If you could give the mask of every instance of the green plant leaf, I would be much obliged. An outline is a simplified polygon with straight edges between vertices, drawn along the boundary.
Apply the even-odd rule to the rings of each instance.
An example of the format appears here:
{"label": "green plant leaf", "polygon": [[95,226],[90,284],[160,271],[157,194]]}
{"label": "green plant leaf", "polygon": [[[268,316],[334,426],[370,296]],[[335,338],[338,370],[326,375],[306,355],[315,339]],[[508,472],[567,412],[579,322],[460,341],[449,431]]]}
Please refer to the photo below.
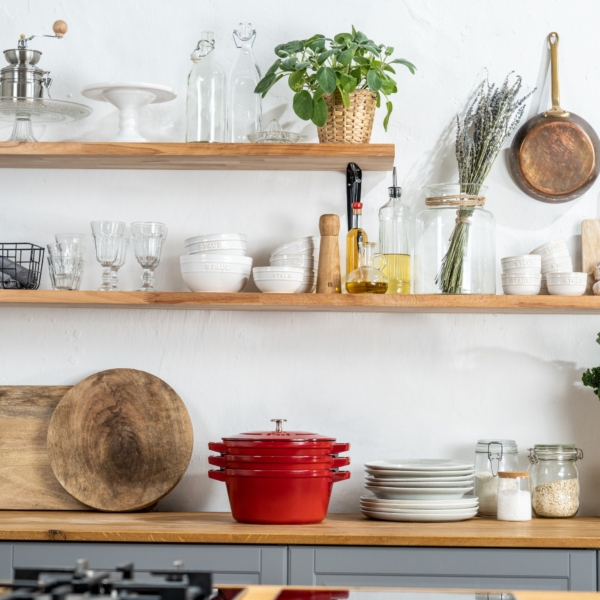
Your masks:
{"label": "green plant leaf", "polygon": [[278,56],[282,58],[287,57],[289,53],[284,50],[283,49],[284,44],[279,44],[281,45],[276,46],[274,50],[275,54]]}
{"label": "green plant leaf", "polygon": [[328,109],[326,104],[323,98],[318,98],[314,103],[312,121],[316,126],[321,127],[325,125],[327,119],[328,113]]}
{"label": "green plant leaf", "polygon": [[324,63],[329,57],[337,53],[335,52],[337,51],[329,49],[321,53],[317,56],[317,61],[320,65]]}
{"label": "green plant leaf", "polygon": [[390,72],[394,74],[396,73],[394,69],[388,64],[386,64],[383,66],[383,70],[386,71]]}
{"label": "green plant leaf", "polygon": [[324,92],[323,88],[319,86],[317,88],[313,94],[313,102],[315,102],[323,96],[325,92]]}
{"label": "green plant leaf", "polygon": [[347,49],[340,53],[337,58],[337,61],[345,67],[346,67],[352,62],[353,54],[353,50],[351,49]]}
{"label": "green plant leaf", "polygon": [[387,131],[389,120],[393,110],[393,106],[391,101],[387,101],[386,104],[387,109],[387,113],[385,117],[383,123],[385,132],[386,131]]}
{"label": "green plant leaf", "polygon": [[392,79],[388,77],[383,81],[383,83],[381,89],[382,93],[386,95],[386,96],[397,92],[396,82]]}
{"label": "green plant leaf", "polygon": [[416,70],[416,68],[413,64],[408,61],[404,59],[395,59],[389,64],[402,64],[407,67],[412,74],[414,74]]}
{"label": "green plant leaf", "polygon": [[346,44],[352,41],[353,39],[353,35],[349,33],[339,33],[341,34],[337,34],[334,38],[334,41],[338,44]]}
{"label": "green plant leaf", "polygon": [[380,90],[383,84],[382,78],[380,76],[374,69],[370,69],[367,74],[367,83],[371,91],[376,92]]}
{"label": "green plant leaf", "polygon": [[254,91],[256,93],[264,94],[270,89],[275,82],[277,76],[273,73],[265,75],[258,83]]}
{"label": "green plant leaf", "polygon": [[371,61],[368,59],[364,57],[355,54],[354,58],[354,62],[359,65],[364,66],[365,66],[369,65]]}
{"label": "green plant leaf", "polygon": [[312,98],[309,92],[305,90],[295,93],[293,100],[293,109],[297,116],[304,120],[310,120],[312,117],[314,108]]}
{"label": "green plant leaf", "polygon": [[390,56],[394,51],[394,47],[388,46],[385,50],[385,54],[386,56]]}
{"label": "green plant leaf", "polygon": [[305,69],[311,66],[311,62],[307,61],[303,61],[296,64],[294,68],[297,71],[304,69]]}
{"label": "green plant leaf", "polygon": [[310,44],[310,48],[316,53],[324,52],[325,48],[326,42],[325,38],[318,38]]}
{"label": "green plant leaf", "polygon": [[277,59],[265,74],[265,77],[274,74],[277,70],[281,64],[281,59]]}
{"label": "green plant leaf", "polygon": [[376,92],[376,107],[379,108],[380,108],[381,104],[381,96],[380,92]]}
{"label": "green plant leaf", "polygon": [[302,90],[304,84],[305,74],[305,70],[299,70],[301,71],[296,71],[291,74],[288,79],[288,85],[293,91],[298,92]]}
{"label": "green plant leaf", "polygon": [[296,40],[287,43],[283,45],[282,50],[290,54],[298,53],[303,51],[305,47],[303,42],[300,40]]}
{"label": "green plant leaf", "polygon": [[358,43],[359,43],[363,42],[367,40],[367,36],[363,33],[359,31],[355,33],[354,40],[354,41]]}
{"label": "green plant leaf", "polygon": [[350,72],[350,76],[356,79],[357,85],[354,87],[357,87],[359,81],[361,80],[362,76],[362,70],[359,66]]}
{"label": "green plant leaf", "polygon": [[358,81],[354,77],[345,74],[341,74],[339,79],[341,87],[349,94],[353,92],[356,88]]}
{"label": "green plant leaf", "polygon": [[342,100],[343,103],[346,108],[349,108],[350,104],[350,100],[348,92],[343,89],[339,84],[337,88],[339,90]]}
{"label": "green plant leaf", "polygon": [[351,27],[351,29],[353,38],[355,38],[357,33],[355,28],[353,24]]}
{"label": "green plant leaf", "polygon": [[378,47],[371,42],[367,41],[360,44],[360,47],[365,49],[369,51],[376,56],[380,56],[380,51]]}
{"label": "green plant leaf", "polygon": [[321,67],[317,70],[316,77],[317,81],[324,91],[325,93],[329,94],[333,93],[336,87],[337,83],[336,79],[336,75],[333,69],[329,67]]}

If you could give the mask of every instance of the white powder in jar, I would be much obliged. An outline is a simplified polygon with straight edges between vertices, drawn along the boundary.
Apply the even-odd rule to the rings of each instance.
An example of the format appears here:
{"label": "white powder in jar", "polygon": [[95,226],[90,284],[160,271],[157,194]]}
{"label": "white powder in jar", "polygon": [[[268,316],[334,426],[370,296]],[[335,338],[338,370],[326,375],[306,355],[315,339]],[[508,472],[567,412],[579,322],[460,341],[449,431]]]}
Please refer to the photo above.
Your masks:
{"label": "white powder in jar", "polygon": [[525,490],[520,490],[515,488],[502,490],[498,493],[497,502],[497,519],[505,521],[524,521],[532,519],[531,495],[529,491]]}
{"label": "white powder in jar", "polygon": [[491,471],[475,473],[475,487],[474,491],[479,500],[479,507],[478,511],[480,515],[494,516],[497,512],[497,492],[498,478],[493,476]]}

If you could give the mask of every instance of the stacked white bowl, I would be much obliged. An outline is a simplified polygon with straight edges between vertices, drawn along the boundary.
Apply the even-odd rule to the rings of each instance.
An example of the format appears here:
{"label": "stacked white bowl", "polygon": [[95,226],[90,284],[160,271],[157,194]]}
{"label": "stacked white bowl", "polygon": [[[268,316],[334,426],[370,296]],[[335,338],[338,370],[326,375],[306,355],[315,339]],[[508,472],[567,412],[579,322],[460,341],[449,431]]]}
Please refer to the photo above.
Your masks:
{"label": "stacked white bowl", "polygon": [[460,461],[437,459],[397,459],[375,461],[366,464],[366,488],[374,496],[362,496],[360,500],[361,512],[370,518],[393,521],[408,521],[425,522],[466,520],[476,516],[478,508],[478,498],[468,494],[474,490],[474,464]]}
{"label": "stacked white bowl", "polygon": [[194,292],[240,292],[248,281],[252,267],[253,258],[246,256],[247,241],[245,234],[229,233],[198,236],[186,239],[184,243],[186,254],[180,257],[180,264],[182,276],[187,287]]}
{"label": "stacked white bowl", "polygon": [[532,251],[532,253],[541,256],[541,271],[542,275],[541,294],[579,296],[584,294],[587,286],[587,275],[584,273],[573,273],[573,267],[572,260],[566,244],[565,240],[561,238],[542,245]]}
{"label": "stacked white bowl", "polygon": [[540,293],[542,278],[542,257],[536,254],[524,255],[506,257],[501,260],[502,270],[502,284],[505,295],[536,295]]}
{"label": "stacked white bowl", "polygon": [[318,262],[315,256],[318,249],[316,245],[317,239],[311,236],[290,242],[279,247],[270,254],[270,267],[254,267],[253,272],[254,280],[258,288],[265,293],[313,293],[316,288],[317,270]]}

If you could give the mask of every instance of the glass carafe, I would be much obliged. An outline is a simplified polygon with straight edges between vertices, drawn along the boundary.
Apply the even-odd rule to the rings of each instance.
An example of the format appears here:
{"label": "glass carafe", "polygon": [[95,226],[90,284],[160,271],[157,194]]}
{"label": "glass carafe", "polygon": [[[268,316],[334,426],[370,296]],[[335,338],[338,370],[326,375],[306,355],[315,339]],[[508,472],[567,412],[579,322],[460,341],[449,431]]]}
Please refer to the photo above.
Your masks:
{"label": "glass carafe", "polygon": [[233,33],[234,42],[239,50],[230,75],[228,98],[228,141],[238,143],[249,142],[248,135],[261,131],[261,95],[253,92],[261,78],[260,71],[255,59],[252,48],[256,37],[256,32],[250,23],[240,23]]}
{"label": "glass carafe", "polygon": [[224,142],[226,135],[226,77],[224,72],[215,57],[215,44],[213,32],[202,32],[200,40],[191,58],[194,63],[188,78],[187,119],[186,142]]}
{"label": "glass carafe", "polygon": [[382,269],[385,268],[385,255],[374,253],[375,244],[371,242],[364,242],[360,245],[359,264],[358,268],[351,272],[347,277],[346,286],[348,293],[360,293],[385,294],[388,287],[388,282],[387,278],[380,269],[375,267],[375,261],[379,261]]}
{"label": "glass carafe", "polygon": [[396,170],[394,166],[393,175],[393,186],[389,188],[389,201],[379,209],[380,226],[379,239],[380,249],[386,260],[386,265],[383,271],[388,279],[388,288],[386,294],[410,294],[411,288],[410,213],[410,208],[401,202],[401,188],[397,186]]}

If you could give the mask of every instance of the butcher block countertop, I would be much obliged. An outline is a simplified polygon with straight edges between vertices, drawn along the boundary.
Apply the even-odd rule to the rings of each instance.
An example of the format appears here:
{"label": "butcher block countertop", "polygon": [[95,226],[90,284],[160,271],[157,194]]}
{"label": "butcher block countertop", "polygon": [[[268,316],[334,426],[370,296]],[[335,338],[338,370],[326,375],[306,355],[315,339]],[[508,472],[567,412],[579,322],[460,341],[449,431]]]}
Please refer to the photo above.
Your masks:
{"label": "butcher block countertop", "polygon": [[229,513],[152,512],[146,513],[115,513],[23,511],[0,511],[0,540],[24,541],[28,540],[102,542],[248,544],[395,546],[548,548],[571,548],[600,549],[600,518],[588,517],[569,519],[536,519],[526,522],[505,522],[478,518],[456,523],[398,523],[370,520],[358,514],[332,514],[322,523],[315,525],[249,525],[236,523]]}

